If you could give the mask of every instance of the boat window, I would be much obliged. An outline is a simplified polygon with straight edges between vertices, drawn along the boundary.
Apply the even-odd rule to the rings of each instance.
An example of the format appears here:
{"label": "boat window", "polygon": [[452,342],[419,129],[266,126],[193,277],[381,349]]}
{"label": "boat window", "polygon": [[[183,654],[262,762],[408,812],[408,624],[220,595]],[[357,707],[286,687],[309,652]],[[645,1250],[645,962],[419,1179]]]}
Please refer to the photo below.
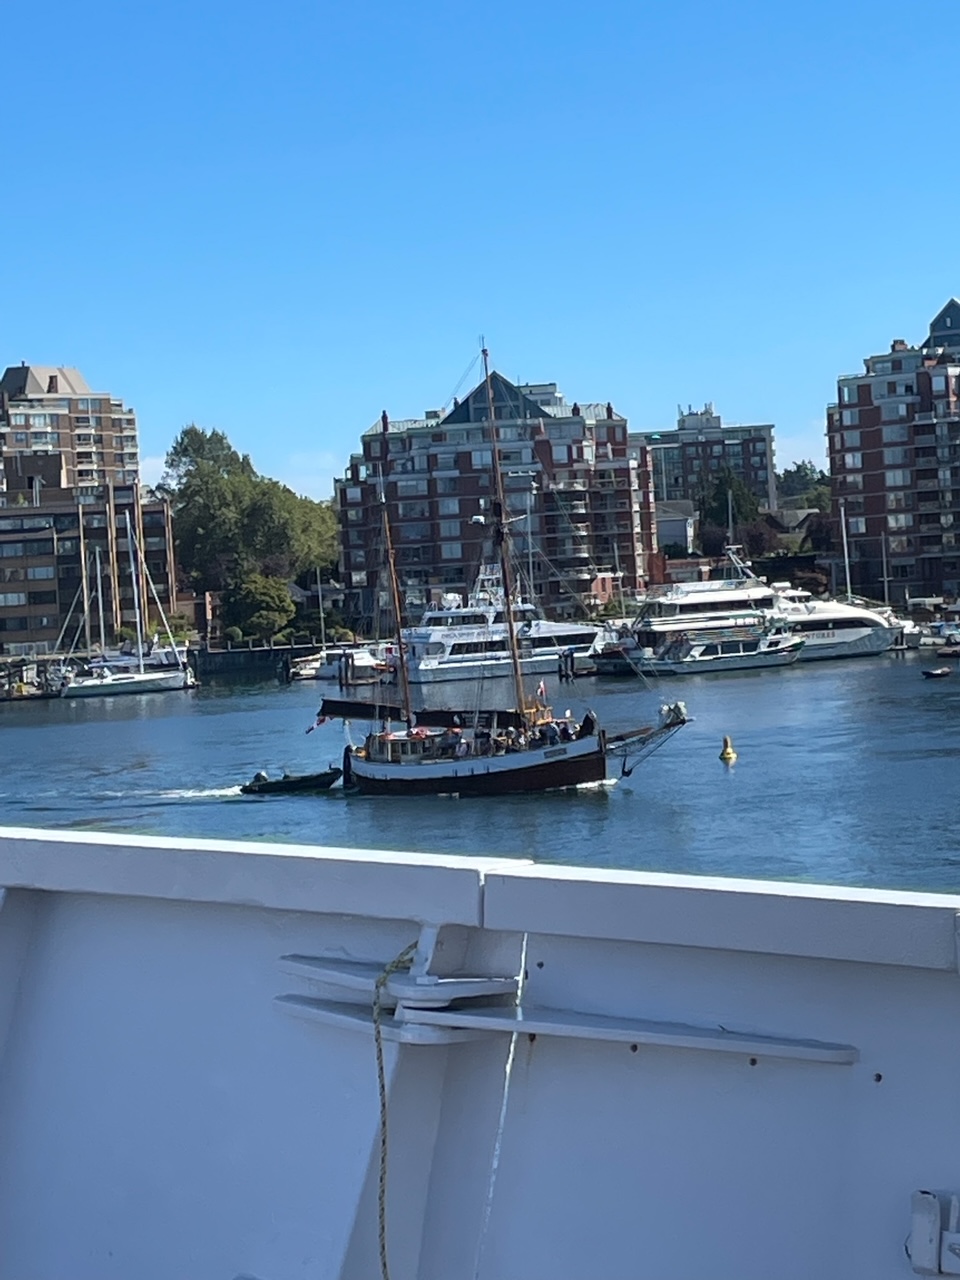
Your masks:
{"label": "boat window", "polygon": [[707,657],[717,656],[718,650],[718,646],[715,644],[708,644],[703,646],[700,656]]}
{"label": "boat window", "polygon": [[741,646],[739,642],[735,641],[731,641],[727,642],[723,642],[720,646],[720,652],[723,654],[739,654],[741,651]]}

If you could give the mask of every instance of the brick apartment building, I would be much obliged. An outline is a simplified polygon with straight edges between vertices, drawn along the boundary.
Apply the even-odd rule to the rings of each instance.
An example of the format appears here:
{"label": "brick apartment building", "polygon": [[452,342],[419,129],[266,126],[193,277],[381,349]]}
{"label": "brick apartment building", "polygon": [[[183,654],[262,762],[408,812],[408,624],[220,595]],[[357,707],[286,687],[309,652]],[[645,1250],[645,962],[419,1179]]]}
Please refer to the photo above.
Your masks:
{"label": "brick apartment building", "polygon": [[[491,379],[499,455],[518,570],[528,590],[531,571],[536,599],[556,616],[574,616],[610,597],[620,584],[628,593],[644,586],[657,545],[647,451],[627,457],[627,421],[608,404],[568,404],[554,383],[517,386],[495,372]],[[346,587],[345,613],[367,625],[379,619],[386,627],[389,608],[384,580],[381,491],[385,496],[405,608],[414,619],[426,604],[445,593],[468,594],[481,563],[491,555],[488,520],[493,492],[491,432],[486,387],[483,382],[448,412],[428,411],[423,419],[391,422],[386,415],[362,436],[362,452],[352,456],[344,477],[335,484],[341,536],[341,574]]]}
{"label": "brick apartment building", "polygon": [[890,599],[960,593],[960,348],[960,301],[953,297],[936,316],[924,341],[915,347],[900,339],[893,341],[888,352],[864,358],[864,372],[838,378],[838,401],[827,408],[827,429],[834,518],[838,522],[845,513],[853,585],[862,592],[882,599],[886,585]]}
{"label": "brick apartment building", "polygon": [[702,410],[678,411],[677,429],[629,433],[630,453],[648,448],[651,459],[655,497],[658,502],[691,502],[698,508],[702,495],[710,490],[720,472],[727,467],[742,480],[765,508],[775,510],[777,506],[773,424],[724,424],[709,402]]}
{"label": "brick apartment building", "polygon": [[[68,647],[77,633],[82,648],[98,641],[100,602],[97,589],[98,550],[104,622],[108,643],[118,628],[134,624],[133,592],[126,538],[126,516],[131,524],[163,608],[168,613],[177,607],[171,518],[168,504],[159,500],[144,501],[140,488],[137,428],[134,411],[106,393],[93,393],[76,369],[21,365],[7,369],[0,381],[0,654],[13,655],[54,652],[60,635]],[[141,568],[140,597],[150,618],[158,617],[146,575]]]}

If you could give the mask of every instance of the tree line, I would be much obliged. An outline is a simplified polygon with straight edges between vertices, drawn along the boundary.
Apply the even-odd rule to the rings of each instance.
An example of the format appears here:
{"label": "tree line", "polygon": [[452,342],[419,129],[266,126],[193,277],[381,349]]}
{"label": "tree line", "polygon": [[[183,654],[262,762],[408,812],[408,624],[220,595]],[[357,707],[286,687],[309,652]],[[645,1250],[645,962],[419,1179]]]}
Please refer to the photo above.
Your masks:
{"label": "tree line", "polygon": [[[171,502],[178,568],[183,584],[194,590],[221,592],[223,623],[233,637],[269,638],[282,633],[295,618],[296,609],[288,585],[299,578],[308,586],[318,568],[326,578],[338,559],[337,518],[331,503],[304,498],[277,481],[257,473],[248,454],[239,454],[222,431],[202,429],[192,424],[182,429],[165,457],[165,473],[156,491]],[[317,619],[303,618],[304,626]]]}

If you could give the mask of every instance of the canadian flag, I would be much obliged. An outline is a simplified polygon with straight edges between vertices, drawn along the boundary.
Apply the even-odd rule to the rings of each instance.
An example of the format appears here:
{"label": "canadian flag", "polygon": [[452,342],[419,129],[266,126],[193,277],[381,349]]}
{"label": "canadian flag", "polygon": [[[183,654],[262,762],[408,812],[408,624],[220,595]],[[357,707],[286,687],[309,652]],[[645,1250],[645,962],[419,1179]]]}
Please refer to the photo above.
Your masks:
{"label": "canadian flag", "polygon": [[541,679],[537,687],[536,693],[539,698],[545,698],[547,693],[545,682]]}

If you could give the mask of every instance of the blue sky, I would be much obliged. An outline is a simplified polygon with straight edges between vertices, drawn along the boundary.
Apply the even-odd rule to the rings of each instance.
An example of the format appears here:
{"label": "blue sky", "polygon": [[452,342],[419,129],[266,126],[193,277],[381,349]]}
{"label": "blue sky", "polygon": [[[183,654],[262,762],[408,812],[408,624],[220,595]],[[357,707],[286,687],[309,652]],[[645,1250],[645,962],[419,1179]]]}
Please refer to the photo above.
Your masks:
{"label": "blue sky", "polygon": [[713,402],[727,421],[775,421],[779,465],[823,454],[823,410],[838,376],[900,336],[915,341],[960,283],[945,228],[959,187],[936,106],[954,51],[941,21],[920,22],[898,3],[640,3],[636,0],[391,3],[210,0],[132,6],[128,0],[11,0],[5,11],[5,247],[0,359],[78,365],[96,388],[121,395],[138,410],[144,456],[159,459],[183,423],[222,428],[263,472],[322,498],[364,429],[386,408],[395,419],[444,404],[485,334],[495,365],[513,379],[558,382],[570,399],[612,401],[638,427],[670,426],[678,404]]}

